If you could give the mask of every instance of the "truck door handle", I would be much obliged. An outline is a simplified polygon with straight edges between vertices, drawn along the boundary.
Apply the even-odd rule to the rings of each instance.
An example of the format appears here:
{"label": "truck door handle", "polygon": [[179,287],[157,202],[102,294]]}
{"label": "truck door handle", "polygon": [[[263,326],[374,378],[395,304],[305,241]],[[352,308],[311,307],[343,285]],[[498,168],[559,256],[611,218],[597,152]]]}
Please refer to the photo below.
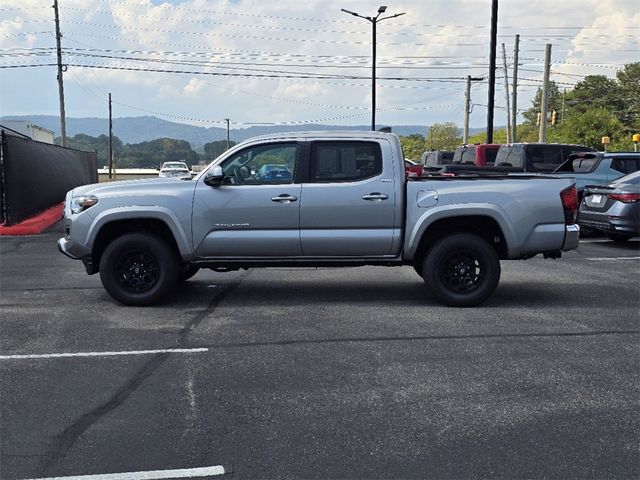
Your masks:
{"label": "truck door handle", "polygon": [[380,201],[388,199],[388,195],[378,192],[373,192],[362,196],[362,199],[370,201]]}
{"label": "truck door handle", "polygon": [[270,199],[274,202],[283,203],[290,203],[298,200],[298,197],[296,196],[285,194],[280,194],[282,195],[275,196]]}

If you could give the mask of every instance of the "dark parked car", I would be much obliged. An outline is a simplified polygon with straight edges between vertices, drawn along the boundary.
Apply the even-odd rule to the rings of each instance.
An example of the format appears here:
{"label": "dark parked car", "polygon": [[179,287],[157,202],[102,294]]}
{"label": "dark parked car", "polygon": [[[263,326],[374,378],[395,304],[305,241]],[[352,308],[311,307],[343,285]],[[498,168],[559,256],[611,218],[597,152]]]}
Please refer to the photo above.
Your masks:
{"label": "dark parked car", "polygon": [[287,182],[291,180],[292,176],[291,172],[286,165],[280,164],[266,164],[261,166],[258,172],[257,178],[263,181],[283,182],[283,181]]}
{"label": "dark parked car", "polygon": [[581,152],[596,151],[589,147],[581,145],[546,143],[516,143],[512,144],[506,144],[501,146],[495,158],[495,167],[512,167],[521,168],[526,172],[551,172],[557,168],[568,159],[570,154]]}
{"label": "dark parked car", "polygon": [[421,158],[421,162],[424,166],[428,168],[441,167],[452,163],[453,159],[454,151],[433,150],[435,151],[426,151],[422,154]]}
{"label": "dark parked car", "polygon": [[594,230],[606,233],[614,241],[625,241],[640,233],[640,171],[619,178],[614,182],[607,185],[597,186],[586,186],[578,215],[578,224],[588,230]]}

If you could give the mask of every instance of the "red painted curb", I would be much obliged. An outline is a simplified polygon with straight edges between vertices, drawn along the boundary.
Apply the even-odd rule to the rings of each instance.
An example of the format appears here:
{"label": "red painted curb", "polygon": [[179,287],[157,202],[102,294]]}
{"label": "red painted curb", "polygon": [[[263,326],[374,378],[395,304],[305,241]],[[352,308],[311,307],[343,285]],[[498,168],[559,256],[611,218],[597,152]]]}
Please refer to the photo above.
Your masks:
{"label": "red painted curb", "polygon": [[31,235],[40,233],[57,222],[62,218],[63,214],[64,203],[61,203],[50,208],[33,217],[11,226],[0,225],[0,236],[23,235]]}

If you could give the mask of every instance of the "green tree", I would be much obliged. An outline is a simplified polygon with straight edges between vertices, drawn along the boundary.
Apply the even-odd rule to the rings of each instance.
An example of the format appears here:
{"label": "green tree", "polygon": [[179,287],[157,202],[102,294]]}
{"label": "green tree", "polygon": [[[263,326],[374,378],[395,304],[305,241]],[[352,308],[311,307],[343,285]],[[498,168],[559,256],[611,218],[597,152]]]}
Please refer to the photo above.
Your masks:
{"label": "green tree", "polygon": [[[482,144],[486,143],[487,137],[487,132],[480,132],[470,136],[468,143],[471,144]],[[498,144],[502,144],[506,143],[506,129],[502,129],[498,130],[494,130],[493,139],[493,143]]]}
{"label": "green tree", "polygon": [[[202,160],[209,161],[213,160],[219,156],[227,150],[227,140],[221,140],[203,144],[204,148],[205,154]],[[231,147],[237,144],[235,142],[230,140],[229,146]]]}
{"label": "green tree", "polygon": [[573,90],[567,93],[565,99],[565,107],[573,116],[577,113],[583,113],[592,108],[604,108],[615,111],[619,110],[623,107],[618,84],[615,80],[610,79],[603,75],[591,75],[585,77],[583,80],[577,83]]}
{"label": "green tree", "polygon": [[428,128],[425,140],[427,150],[454,150],[462,141],[462,136],[459,129],[454,122],[447,122],[445,123],[436,123]]}
{"label": "green tree", "polygon": [[[108,165],[109,137],[103,134],[96,137],[83,134],[78,134],[67,139],[67,147],[85,151],[97,151],[98,162],[98,166]],[[118,158],[122,153],[124,149],[122,141],[115,135],[113,138],[113,148],[114,158]],[[57,136],[56,141],[57,144],[61,144],[61,138]]]}
{"label": "green tree", "polygon": [[616,75],[619,87],[620,99],[622,103],[620,117],[623,124],[628,128],[630,133],[638,133],[640,130],[640,62],[625,65],[622,70],[617,71]]}
{"label": "green tree", "polygon": [[405,158],[410,159],[414,161],[419,161],[423,152],[427,149],[424,137],[418,134],[414,134],[407,136],[399,136],[400,141],[404,154]]}
{"label": "green tree", "polygon": [[557,142],[575,143],[589,146],[595,149],[602,150],[603,146],[601,142],[602,137],[607,136],[611,139],[610,150],[621,150],[627,142],[624,126],[615,113],[607,109],[600,107],[592,107],[581,113],[577,112],[566,117],[565,121],[556,128],[550,128],[548,131],[548,141]]}
{"label": "green tree", "polygon": [[180,140],[164,138],[143,142],[136,144],[128,144],[125,146],[122,158],[118,159],[118,166],[123,167],[152,168],[157,168],[163,163],[167,161],[183,161],[191,166],[199,162],[199,155],[191,149],[190,143],[184,140]]}

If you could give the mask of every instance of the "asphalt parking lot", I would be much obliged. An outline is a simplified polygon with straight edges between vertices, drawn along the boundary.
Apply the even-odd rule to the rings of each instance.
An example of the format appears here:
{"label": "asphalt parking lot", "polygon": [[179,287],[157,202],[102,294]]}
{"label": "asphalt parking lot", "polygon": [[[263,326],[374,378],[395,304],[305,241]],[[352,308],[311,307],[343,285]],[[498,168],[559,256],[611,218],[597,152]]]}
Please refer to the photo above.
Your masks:
{"label": "asphalt parking lot", "polygon": [[204,271],[179,288],[163,305],[149,308],[122,307],[103,291],[98,276],[87,276],[81,264],[58,254],[55,243],[61,231],[58,225],[41,235],[0,239],[0,479],[18,479],[107,475],[101,479],[150,478],[403,478],[464,479],[468,478],[625,479],[640,478],[640,353],[640,239],[621,244],[602,239],[587,239],[561,259],[502,262],[503,278],[494,296],[478,309],[453,309],[437,303],[411,268],[275,269],[220,273]]}

